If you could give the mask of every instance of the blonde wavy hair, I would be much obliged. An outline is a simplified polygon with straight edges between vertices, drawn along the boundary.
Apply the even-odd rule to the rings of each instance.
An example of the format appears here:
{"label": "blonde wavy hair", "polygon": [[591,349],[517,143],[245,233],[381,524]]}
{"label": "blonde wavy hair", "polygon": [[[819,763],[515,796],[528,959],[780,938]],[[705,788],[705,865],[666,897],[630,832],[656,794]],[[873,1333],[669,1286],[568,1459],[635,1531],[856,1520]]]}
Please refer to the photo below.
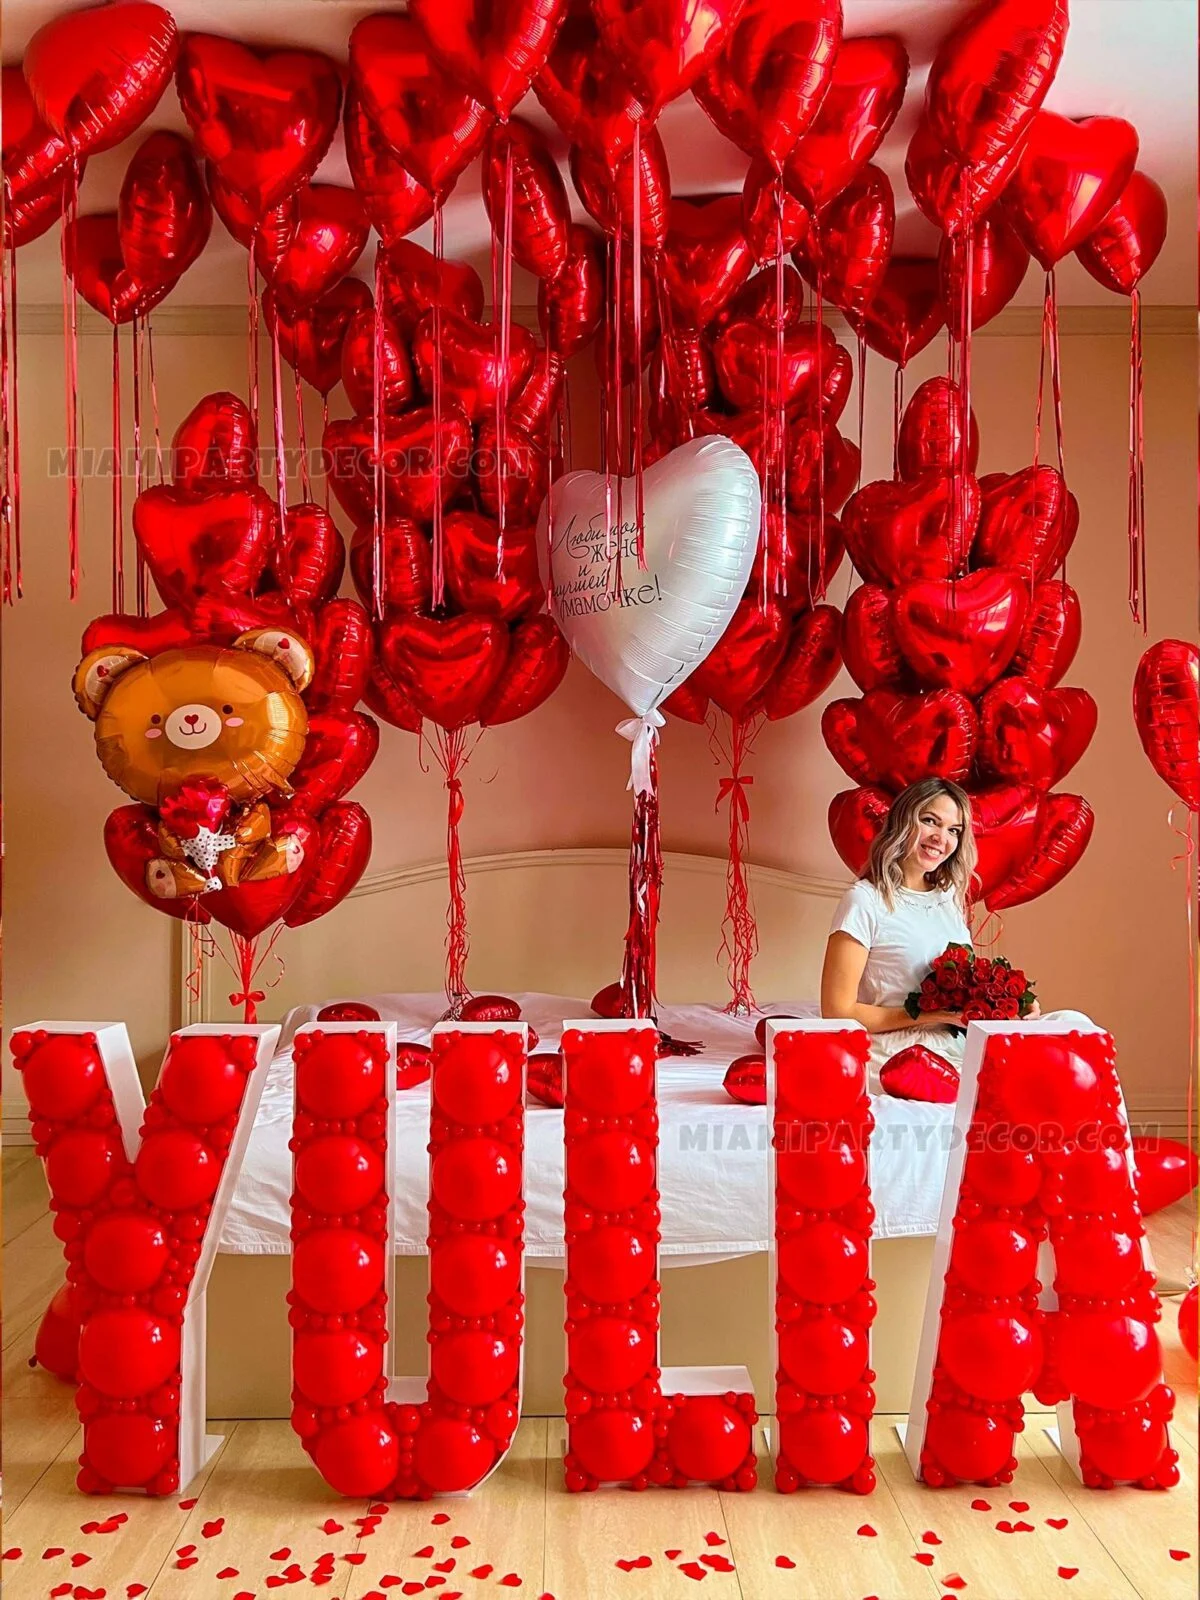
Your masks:
{"label": "blonde wavy hair", "polygon": [[862,878],[877,888],[890,910],[894,907],[896,890],[904,886],[903,862],[917,839],[920,813],[934,799],[943,796],[950,799],[959,809],[962,825],[958,846],[933,872],[925,874],[926,880],[934,889],[951,888],[964,915],[977,861],[970,798],[957,783],[932,776],[909,785],[894,799],[882,828],[872,843]]}

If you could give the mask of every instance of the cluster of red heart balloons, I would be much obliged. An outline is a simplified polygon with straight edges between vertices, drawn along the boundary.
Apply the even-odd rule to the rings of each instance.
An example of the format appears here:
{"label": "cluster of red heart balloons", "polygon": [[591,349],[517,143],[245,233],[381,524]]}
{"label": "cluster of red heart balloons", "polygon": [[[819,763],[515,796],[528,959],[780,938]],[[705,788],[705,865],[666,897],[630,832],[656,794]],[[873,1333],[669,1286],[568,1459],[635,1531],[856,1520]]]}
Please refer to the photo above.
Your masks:
{"label": "cluster of red heart balloons", "polygon": [[358,882],[370,858],[370,821],[363,807],[344,798],[365,774],[378,750],[379,731],[374,719],[355,710],[365,691],[374,658],[370,620],[358,601],[335,597],[346,561],[343,540],[330,514],[319,504],[303,501],[280,510],[257,482],[258,458],[253,417],[239,397],[223,392],[205,396],[179,426],[173,441],[173,481],[146,488],[133,503],[136,544],[166,608],[148,617],[113,614],[96,618],[83,633],[83,654],[104,646],[131,646],[149,657],[193,644],[228,644],[248,629],[282,626],[307,642],[316,660],[315,675],[303,694],[308,726],[303,754],[289,781],[290,794],[270,798],[275,833],[298,832],[304,844],[305,865],[298,873],[182,899],[160,899],[145,888],[146,862],[157,854],[155,813],[146,806],[119,807],[105,826],[110,862],[124,882],[156,909],[206,922],[210,915],[247,939],[279,920],[296,927],[332,910]]}
{"label": "cluster of red heart balloons", "polygon": [[847,547],[864,581],[846,606],[843,635],[844,660],[863,697],[832,701],[823,712],[822,733],[837,762],[860,787],[834,797],[829,824],[838,853],[853,871],[861,872],[869,845],[896,791],[931,774],[965,784],[972,794],[979,856],[977,895],[994,909],[1023,903],[1053,886],[1075,865],[1089,840],[1094,816],[1085,799],[1055,789],[1084,753],[1096,726],[1096,704],[1085,690],[1059,687],[1081,638],[1078,596],[1058,573],[1077,532],[1078,506],[1058,471],[1045,465],[975,478],[978,440],[974,417],[966,418],[961,390],[947,378],[933,378],[918,388],[904,414],[898,441],[897,478],[864,485],[849,501],[841,518]]}

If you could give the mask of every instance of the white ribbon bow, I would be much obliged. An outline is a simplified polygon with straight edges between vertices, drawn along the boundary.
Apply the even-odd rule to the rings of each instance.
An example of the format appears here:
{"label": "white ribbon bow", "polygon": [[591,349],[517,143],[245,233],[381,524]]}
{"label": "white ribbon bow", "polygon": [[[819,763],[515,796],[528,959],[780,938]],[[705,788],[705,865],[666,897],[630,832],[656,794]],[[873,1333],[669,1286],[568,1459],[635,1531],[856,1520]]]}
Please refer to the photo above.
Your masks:
{"label": "white ribbon bow", "polygon": [[631,718],[618,724],[616,730],[621,736],[631,742],[631,776],[626,788],[638,795],[652,791],[651,761],[653,750],[658,741],[658,730],[665,726],[666,720],[657,709],[652,709],[643,716]]}

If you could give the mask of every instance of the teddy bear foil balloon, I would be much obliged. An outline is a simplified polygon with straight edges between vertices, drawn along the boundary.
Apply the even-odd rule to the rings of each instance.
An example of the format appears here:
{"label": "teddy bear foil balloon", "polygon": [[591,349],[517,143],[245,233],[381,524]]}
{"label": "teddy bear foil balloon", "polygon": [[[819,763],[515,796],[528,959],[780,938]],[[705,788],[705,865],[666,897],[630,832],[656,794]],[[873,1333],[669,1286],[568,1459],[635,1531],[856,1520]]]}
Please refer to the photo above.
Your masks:
{"label": "teddy bear foil balloon", "polygon": [[293,832],[275,838],[266,796],[291,797],[289,780],[304,751],[309,719],[301,695],[313,677],[314,659],[307,643],[279,628],[257,628],[241,634],[229,648],[200,643],[148,657],[132,645],[105,645],[86,654],[75,673],[74,693],[81,710],[95,723],[96,752],[109,777],[134,799],[158,810],[157,841],[160,853],[146,862],[145,887],[154,899],[173,900],[296,873],[304,863],[304,842]]}

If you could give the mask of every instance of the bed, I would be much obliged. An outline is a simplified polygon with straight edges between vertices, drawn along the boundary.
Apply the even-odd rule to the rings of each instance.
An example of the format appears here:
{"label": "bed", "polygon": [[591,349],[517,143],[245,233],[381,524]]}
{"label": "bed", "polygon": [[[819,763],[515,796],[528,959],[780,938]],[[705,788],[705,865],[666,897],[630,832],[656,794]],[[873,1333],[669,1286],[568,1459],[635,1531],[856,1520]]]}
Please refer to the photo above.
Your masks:
{"label": "bed", "polygon": [[[660,957],[660,1026],[674,1037],[702,1043],[700,1056],[664,1058],[659,1070],[664,1363],[693,1365],[746,1364],[766,1405],[773,1378],[768,1277],[765,1109],[735,1105],[720,1086],[727,1063],[752,1049],[755,1018],[723,1014],[724,978],[718,954],[725,864],[708,857],[668,856]],[[327,1002],[361,997],[398,1024],[400,1039],[422,1042],[442,1012],[440,940],[427,932],[444,926],[444,868],[377,873],[335,912],[296,937],[263,1012],[284,1024],[209,1288],[209,1413],[214,1417],[286,1417],[290,1390],[287,1312],[292,1038]],[[563,1020],[589,1016],[588,997],[614,976],[626,908],[625,853],[614,849],[527,853],[467,863],[472,925],[472,987],[515,997],[547,1048],[554,1048]],[[880,1307],[873,1357],[880,1409],[907,1410],[953,1108],[877,1100],[871,1165],[878,1221],[872,1266]],[[524,1408],[529,1414],[559,1414],[562,1406],[562,1113],[533,1103],[527,1111],[527,1312]],[[762,1009],[813,1015],[813,1004],[785,997],[815,993],[829,917],[843,884],[762,869],[752,872],[762,949],[754,971],[758,993],[785,996]],[[427,1086],[400,1095],[396,1166],[396,1372],[425,1371],[425,1199]],[[185,989],[184,1020],[218,1020],[221,1012],[210,982],[197,996]]]}

